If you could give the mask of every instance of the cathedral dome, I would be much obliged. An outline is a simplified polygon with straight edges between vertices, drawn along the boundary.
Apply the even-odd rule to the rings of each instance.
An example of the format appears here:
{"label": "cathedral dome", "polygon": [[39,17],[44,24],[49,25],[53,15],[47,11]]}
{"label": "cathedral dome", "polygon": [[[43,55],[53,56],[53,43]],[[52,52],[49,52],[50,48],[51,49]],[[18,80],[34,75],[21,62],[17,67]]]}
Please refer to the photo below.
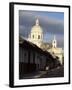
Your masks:
{"label": "cathedral dome", "polygon": [[41,26],[39,25],[39,21],[40,20],[36,19],[36,24],[32,27],[31,32],[34,33],[32,32],[37,33],[42,33],[43,32]]}
{"label": "cathedral dome", "polygon": [[36,25],[32,27],[31,32],[31,33],[35,32],[36,33],[42,33],[43,32],[41,27],[40,26],[36,26]]}
{"label": "cathedral dome", "polygon": [[40,25],[39,24],[39,19],[37,17],[35,25],[32,27],[31,32],[29,36],[29,39],[28,40],[40,47],[41,44],[43,39],[43,31]]}

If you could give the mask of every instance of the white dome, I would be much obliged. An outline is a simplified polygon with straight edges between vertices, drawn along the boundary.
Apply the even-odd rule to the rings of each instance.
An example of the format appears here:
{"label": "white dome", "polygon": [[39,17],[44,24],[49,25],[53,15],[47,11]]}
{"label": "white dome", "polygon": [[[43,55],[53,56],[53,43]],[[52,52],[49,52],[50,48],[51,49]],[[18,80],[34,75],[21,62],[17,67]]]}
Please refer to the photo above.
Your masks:
{"label": "white dome", "polygon": [[31,32],[32,33],[43,33],[43,31],[41,27],[36,25],[32,27]]}
{"label": "white dome", "polygon": [[29,40],[30,41],[40,47],[41,44],[43,39],[43,31],[39,24],[39,20],[37,18],[36,20],[36,24],[32,27],[30,35]]}

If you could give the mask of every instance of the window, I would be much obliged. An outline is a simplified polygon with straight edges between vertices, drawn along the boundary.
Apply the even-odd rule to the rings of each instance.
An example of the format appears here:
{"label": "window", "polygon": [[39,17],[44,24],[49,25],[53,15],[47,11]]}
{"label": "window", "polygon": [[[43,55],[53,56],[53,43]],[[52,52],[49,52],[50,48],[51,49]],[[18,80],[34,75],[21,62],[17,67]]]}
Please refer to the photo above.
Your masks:
{"label": "window", "polygon": [[32,37],[34,38],[34,34]]}
{"label": "window", "polygon": [[40,39],[40,35],[38,35],[38,39]]}
{"label": "window", "polygon": [[55,44],[55,41],[54,42]]}

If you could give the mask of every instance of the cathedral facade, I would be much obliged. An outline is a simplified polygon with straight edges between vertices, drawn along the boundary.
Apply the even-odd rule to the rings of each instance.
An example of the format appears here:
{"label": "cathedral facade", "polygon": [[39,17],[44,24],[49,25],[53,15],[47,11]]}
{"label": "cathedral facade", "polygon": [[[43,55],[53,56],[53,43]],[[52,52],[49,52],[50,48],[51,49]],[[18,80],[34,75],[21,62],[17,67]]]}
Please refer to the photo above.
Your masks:
{"label": "cathedral facade", "polygon": [[40,48],[49,52],[54,56],[52,57],[55,57],[56,58],[57,56],[61,64],[63,64],[63,49],[58,47],[57,46],[57,41],[55,35],[54,38],[51,44],[43,42],[43,32],[42,28],[39,23],[39,19],[37,17],[35,25],[32,27],[31,32],[29,35],[28,40],[39,47]]}

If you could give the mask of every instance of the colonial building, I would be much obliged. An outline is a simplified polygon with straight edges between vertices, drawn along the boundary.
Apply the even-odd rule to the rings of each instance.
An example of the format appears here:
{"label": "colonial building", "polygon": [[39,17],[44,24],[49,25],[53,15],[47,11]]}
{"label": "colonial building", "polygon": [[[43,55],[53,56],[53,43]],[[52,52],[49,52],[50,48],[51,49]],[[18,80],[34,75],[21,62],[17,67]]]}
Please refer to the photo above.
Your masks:
{"label": "colonial building", "polygon": [[59,61],[51,55],[48,51],[44,51],[36,45],[24,39],[20,40],[22,39],[20,37],[19,50],[19,77],[20,75],[19,79],[20,78],[26,73],[30,73],[39,71],[43,70],[47,70],[53,68],[54,68],[60,65]]}

